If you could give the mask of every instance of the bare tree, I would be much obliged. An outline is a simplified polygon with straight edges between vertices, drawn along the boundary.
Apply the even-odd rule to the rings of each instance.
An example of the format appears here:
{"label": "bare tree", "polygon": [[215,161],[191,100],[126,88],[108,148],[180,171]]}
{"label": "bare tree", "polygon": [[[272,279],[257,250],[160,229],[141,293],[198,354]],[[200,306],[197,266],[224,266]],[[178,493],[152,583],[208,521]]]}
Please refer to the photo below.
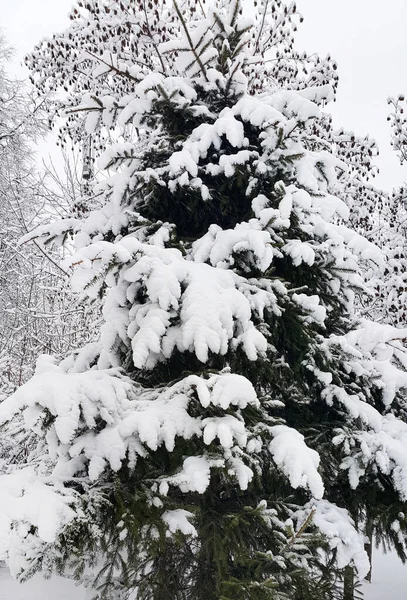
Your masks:
{"label": "bare tree", "polygon": [[78,165],[66,157],[64,173],[59,173],[52,165],[40,171],[35,162],[34,144],[48,132],[48,123],[45,112],[46,100],[38,98],[24,82],[12,78],[7,74],[6,65],[12,54],[4,39],[0,37],[0,393],[4,395],[23,383],[31,373],[37,356],[43,353],[61,354],[61,349],[77,347],[80,339],[89,337],[89,328],[86,324],[85,309],[67,289],[66,282],[67,272],[60,266],[62,254],[35,240],[29,244],[20,244],[19,240],[33,228],[74,211],[80,195],[81,183],[76,174]]}

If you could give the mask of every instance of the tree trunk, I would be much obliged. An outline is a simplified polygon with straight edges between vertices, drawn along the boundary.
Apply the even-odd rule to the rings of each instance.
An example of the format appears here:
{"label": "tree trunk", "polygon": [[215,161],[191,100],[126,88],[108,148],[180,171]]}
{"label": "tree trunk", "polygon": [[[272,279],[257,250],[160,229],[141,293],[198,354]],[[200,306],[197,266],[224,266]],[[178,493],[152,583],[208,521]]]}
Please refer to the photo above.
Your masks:
{"label": "tree trunk", "polygon": [[354,570],[352,566],[347,566],[344,571],[344,593],[343,600],[354,600]]}
{"label": "tree trunk", "polygon": [[366,535],[368,540],[365,544],[365,550],[368,555],[370,565],[370,569],[368,573],[365,578],[367,582],[371,582],[372,578],[372,559],[373,545],[374,523],[372,517],[368,517],[366,525]]}

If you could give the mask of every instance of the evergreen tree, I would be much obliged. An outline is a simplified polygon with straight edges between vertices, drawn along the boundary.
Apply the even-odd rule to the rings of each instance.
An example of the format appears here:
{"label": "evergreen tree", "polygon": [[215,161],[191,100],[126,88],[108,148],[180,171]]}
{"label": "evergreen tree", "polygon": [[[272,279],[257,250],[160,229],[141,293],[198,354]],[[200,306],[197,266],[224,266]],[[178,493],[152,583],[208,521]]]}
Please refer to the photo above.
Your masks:
{"label": "evergreen tree", "polygon": [[[329,118],[320,109],[333,95],[337,80],[335,63],[297,55],[292,49],[297,9],[278,0],[261,2],[254,8],[254,22],[242,15],[241,2],[219,0],[209,8],[205,2],[88,0],[73,10],[71,28],[40,45],[29,60],[40,91],[57,91],[67,121],[62,133],[81,143],[90,134],[105,174],[74,216],[31,233],[48,241],[74,236],[76,253],[64,266],[73,268],[73,287],[91,298],[102,298],[104,320],[98,342],[86,345],[58,364],[52,357],[40,357],[35,376],[0,406],[4,435],[10,436],[23,417],[30,450],[22,463],[5,465],[0,484],[0,552],[20,579],[53,569],[78,577],[93,588],[93,598],[118,598],[196,600],[329,599],[342,596],[337,576],[348,566],[366,575],[369,565],[358,528],[391,497],[398,509],[407,496],[407,426],[404,421],[405,355],[399,342],[407,331],[355,319],[354,296],[366,289],[358,263],[382,264],[383,253],[344,221],[348,220],[346,164],[340,157],[341,143],[330,142]],[[404,552],[406,523],[397,510],[386,525]]]}

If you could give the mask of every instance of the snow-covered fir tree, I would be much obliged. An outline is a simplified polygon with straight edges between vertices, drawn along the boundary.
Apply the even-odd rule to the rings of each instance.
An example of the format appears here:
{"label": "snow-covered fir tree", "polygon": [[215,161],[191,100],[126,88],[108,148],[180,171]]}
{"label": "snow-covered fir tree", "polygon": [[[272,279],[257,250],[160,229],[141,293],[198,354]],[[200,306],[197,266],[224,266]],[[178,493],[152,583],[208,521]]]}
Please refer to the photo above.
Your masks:
{"label": "snow-covered fir tree", "polygon": [[0,555],[19,579],[55,569],[90,584],[93,598],[153,600],[301,600],[341,598],[340,571],[349,566],[364,576],[370,567],[364,548],[363,524],[387,507],[381,526],[403,553],[407,524],[402,512],[407,495],[407,435],[403,390],[407,386],[406,359],[401,342],[407,331],[355,319],[354,296],[366,288],[359,264],[383,265],[383,253],[350,225],[345,172],[353,166],[337,150],[350,142],[345,135],[336,144],[319,133],[330,124],[321,107],[332,98],[337,82],[336,63],[296,54],[292,49],[297,11],[279,0],[258,2],[247,19],[238,0],[199,1],[89,0],[73,9],[71,28],[40,45],[29,60],[39,90],[58,92],[58,110],[68,118],[61,134],[81,143],[90,134],[103,172],[86,204],[70,218],[36,230],[29,237],[62,240],[72,234],[77,251],[63,267],[73,269],[72,286],[86,296],[103,300],[103,321],[98,342],[88,344],[60,363],[48,355],[39,358],[35,376],[0,406],[1,434],[9,439],[23,427],[28,451],[24,457],[4,463],[0,480]]}

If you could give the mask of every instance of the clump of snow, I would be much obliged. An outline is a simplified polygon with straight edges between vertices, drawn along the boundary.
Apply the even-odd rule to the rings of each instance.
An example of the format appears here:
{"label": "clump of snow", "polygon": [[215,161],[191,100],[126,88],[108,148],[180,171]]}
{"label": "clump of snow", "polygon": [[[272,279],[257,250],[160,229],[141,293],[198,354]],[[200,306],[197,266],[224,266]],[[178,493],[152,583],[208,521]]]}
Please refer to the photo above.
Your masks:
{"label": "clump of snow", "polygon": [[353,521],[346,510],[337,506],[334,504],[325,500],[313,500],[300,511],[296,515],[297,520],[302,524],[312,513],[312,521],[316,526],[328,539],[331,548],[336,551],[336,558],[338,567],[343,568],[350,564],[354,565],[358,573],[359,577],[363,578],[370,571],[370,565],[368,557],[364,549],[364,536],[358,532]]}
{"label": "clump of snow", "polygon": [[193,518],[193,514],[189,511],[181,509],[174,509],[176,510],[165,511],[162,517],[163,521],[168,525],[168,535],[174,534],[178,531],[182,532],[185,535],[189,535],[195,537],[197,536],[197,532],[195,528],[189,520]]}
{"label": "clump of snow", "polygon": [[271,428],[271,432],[274,438],[270,444],[269,448],[274,460],[277,465],[289,479],[291,486],[295,489],[299,487],[309,488],[315,498],[322,498],[324,491],[324,486],[321,476],[318,472],[320,458],[317,452],[307,446],[302,435],[296,430],[283,425],[277,425]]}
{"label": "clump of snow", "polygon": [[[7,560],[11,573],[15,577],[21,574],[22,567],[31,559],[26,554],[30,549],[33,559],[41,550],[43,544],[55,542],[59,535],[70,522],[76,518],[81,511],[79,495],[59,482],[36,473],[34,467],[26,467],[11,473],[0,475],[0,560]],[[37,536],[33,536],[29,533],[32,528],[36,528]]]}

